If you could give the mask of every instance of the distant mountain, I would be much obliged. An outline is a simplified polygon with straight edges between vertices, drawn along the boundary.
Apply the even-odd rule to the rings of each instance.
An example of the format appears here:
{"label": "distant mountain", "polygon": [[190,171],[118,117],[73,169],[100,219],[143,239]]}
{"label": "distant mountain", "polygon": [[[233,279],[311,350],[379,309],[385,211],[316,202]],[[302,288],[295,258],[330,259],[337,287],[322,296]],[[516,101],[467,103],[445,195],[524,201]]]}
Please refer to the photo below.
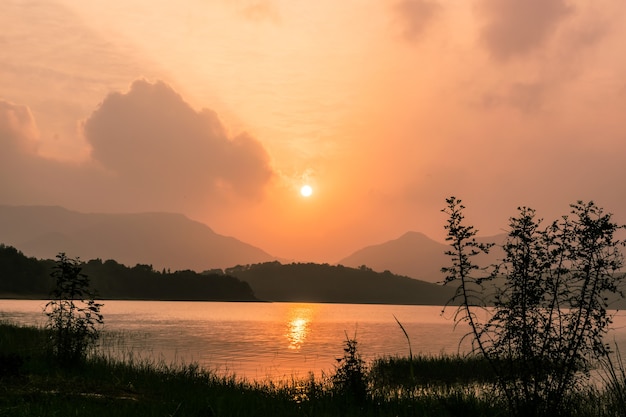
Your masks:
{"label": "distant mountain", "polygon": [[74,212],[60,207],[44,206],[12,206],[0,205],[0,242],[15,247],[28,256],[52,259],[61,251],[73,258],[90,259],[113,259],[126,265],[146,264],[158,269],[184,270],[188,269],[199,271],[270,261],[276,259],[260,249],[233,238],[220,235],[204,224],[190,219],[181,214],[162,213],[112,214]]}
{"label": "distant mountain", "polygon": [[[380,244],[366,247],[339,261],[341,265],[356,267],[364,265],[376,271],[383,271],[388,270],[394,273],[433,283],[440,282],[445,278],[441,271],[441,267],[449,265],[450,259],[445,253],[450,247],[446,244],[436,242],[420,232],[409,232],[396,239]],[[480,255],[475,262],[486,264],[497,261],[495,260],[502,255],[498,248],[494,248],[489,255]],[[476,239],[482,242],[493,242],[502,243],[505,235],[499,235],[493,237]]]}
{"label": "distant mountain", "polygon": [[434,305],[444,305],[453,295],[454,289],[393,274],[389,272],[379,273],[367,268],[353,268],[325,264],[303,263],[282,264],[277,261],[260,264],[226,269],[226,273],[250,284],[257,298],[268,301],[315,302],[356,303],[405,304]]}

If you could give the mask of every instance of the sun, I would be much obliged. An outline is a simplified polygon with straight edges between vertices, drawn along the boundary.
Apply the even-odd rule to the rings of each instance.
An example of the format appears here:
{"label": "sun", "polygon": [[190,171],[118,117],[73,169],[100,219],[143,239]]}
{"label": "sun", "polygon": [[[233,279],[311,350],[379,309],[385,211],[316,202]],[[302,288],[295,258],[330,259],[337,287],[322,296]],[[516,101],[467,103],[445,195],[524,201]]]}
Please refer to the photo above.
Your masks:
{"label": "sun", "polygon": [[300,192],[301,196],[305,197],[309,197],[313,194],[313,190],[311,186],[309,185],[304,185],[300,188]]}

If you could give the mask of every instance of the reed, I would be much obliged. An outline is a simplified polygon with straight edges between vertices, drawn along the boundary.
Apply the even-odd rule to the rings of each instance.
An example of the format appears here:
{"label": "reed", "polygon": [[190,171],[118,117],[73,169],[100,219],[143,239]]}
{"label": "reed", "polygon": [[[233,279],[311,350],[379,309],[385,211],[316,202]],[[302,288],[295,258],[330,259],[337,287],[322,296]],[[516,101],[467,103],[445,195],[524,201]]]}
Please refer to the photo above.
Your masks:
{"label": "reed", "polygon": [[439,356],[423,355],[413,355],[409,358],[403,357],[382,357],[373,361],[370,373],[375,386],[385,387],[405,387],[452,386],[482,384],[493,383],[495,376],[489,364],[484,358],[477,356],[448,355],[440,354]]}

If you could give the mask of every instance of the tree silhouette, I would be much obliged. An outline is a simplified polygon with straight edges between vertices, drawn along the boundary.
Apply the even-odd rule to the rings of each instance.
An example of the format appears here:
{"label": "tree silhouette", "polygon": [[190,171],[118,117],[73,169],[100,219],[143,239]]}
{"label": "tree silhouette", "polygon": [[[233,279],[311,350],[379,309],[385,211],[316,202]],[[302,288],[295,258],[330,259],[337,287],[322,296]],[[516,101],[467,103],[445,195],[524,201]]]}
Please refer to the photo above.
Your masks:
{"label": "tree silhouette", "polygon": [[99,337],[99,325],[103,324],[103,317],[100,312],[101,304],[94,301],[94,296],[89,287],[89,278],[81,272],[81,267],[78,259],[68,258],[63,252],[57,255],[56,263],[51,275],[56,280],[56,285],[51,295],[51,300],[46,304],[44,311],[48,319],[47,326],[51,331],[51,352],[63,365],[70,365],[84,359],[89,347],[93,345]]}
{"label": "tree silhouette", "polygon": [[[610,297],[618,293],[625,274],[619,272],[624,263],[620,247],[625,243],[615,237],[616,232],[624,227],[613,222],[612,217],[592,202],[572,204],[570,214],[544,227],[533,209],[520,207],[518,216],[510,219],[508,237],[503,246],[504,256],[501,262],[482,269],[471,261],[475,255],[489,250],[490,246],[478,244],[475,239],[476,231],[473,227],[464,225],[462,201],[451,196],[444,211],[449,217],[446,227],[451,248],[447,253],[451,259],[451,266],[441,269],[446,274],[445,285],[457,285],[453,301],[460,302],[454,320],[469,324],[474,350],[489,361],[497,376],[498,389],[506,398],[511,414],[523,416],[558,415],[568,395],[587,378],[595,360],[607,355],[609,350],[603,339],[612,321],[608,310]],[[495,306],[486,310],[484,296],[487,281],[495,291]],[[479,320],[478,308],[482,310],[484,320]]]}

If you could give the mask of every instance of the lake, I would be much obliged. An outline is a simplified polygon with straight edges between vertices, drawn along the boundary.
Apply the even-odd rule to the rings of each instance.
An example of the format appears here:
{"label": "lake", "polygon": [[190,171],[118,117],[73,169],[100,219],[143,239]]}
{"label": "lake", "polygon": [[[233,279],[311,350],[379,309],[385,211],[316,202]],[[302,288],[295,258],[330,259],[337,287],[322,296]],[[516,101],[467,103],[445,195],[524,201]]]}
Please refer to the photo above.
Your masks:
{"label": "lake", "polygon": [[[142,301],[105,301],[102,310],[105,320],[104,330],[108,333],[121,333],[122,337],[105,338],[104,350],[114,355],[124,356],[132,352],[135,358],[162,360],[168,363],[193,361],[208,369],[261,381],[270,378],[275,380],[296,377],[306,377],[310,371],[317,375],[334,372],[336,359],[342,357],[345,337],[357,337],[359,350],[365,360],[388,355],[408,356],[408,343],[394,316],[402,323],[410,338],[413,353],[432,354],[466,352],[469,344],[458,345],[467,328],[459,326],[455,330],[452,317],[455,308],[451,307],[441,316],[442,307],[429,306],[288,303],[186,302]],[[46,323],[42,311],[46,300],[0,300],[0,319],[28,325],[40,325]],[[626,314],[620,313],[615,316],[614,327],[606,341],[626,347]]]}

